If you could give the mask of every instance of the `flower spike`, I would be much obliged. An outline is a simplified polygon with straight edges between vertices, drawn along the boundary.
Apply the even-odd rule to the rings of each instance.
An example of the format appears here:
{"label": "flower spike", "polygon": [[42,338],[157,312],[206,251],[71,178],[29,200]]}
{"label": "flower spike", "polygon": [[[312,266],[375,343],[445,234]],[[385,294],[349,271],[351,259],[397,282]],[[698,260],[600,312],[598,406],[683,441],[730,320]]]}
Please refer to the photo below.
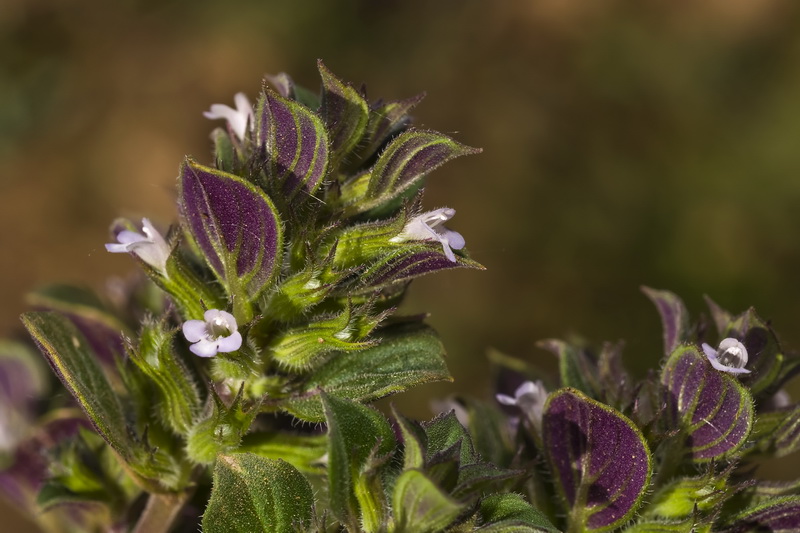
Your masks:
{"label": "flower spike", "polygon": [[166,276],[166,263],[171,251],[169,246],[163,237],[154,227],[147,218],[142,218],[142,233],[126,230],[121,231],[117,235],[118,243],[105,243],[106,251],[113,253],[132,253],[157,270],[162,274]]}
{"label": "flower spike", "polygon": [[411,240],[434,241],[439,241],[442,245],[446,257],[452,262],[457,262],[453,250],[462,249],[465,245],[465,240],[460,233],[450,230],[443,226],[443,223],[452,218],[456,213],[455,209],[446,207],[426,212],[414,217],[407,222],[401,233],[390,240],[390,242],[398,243]]}
{"label": "flower spike", "polygon": [[242,344],[242,337],[238,330],[236,321],[233,315],[225,311],[211,309],[204,312],[204,320],[187,320],[182,327],[183,334],[188,341],[193,343],[190,347],[191,352],[201,357],[213,357],[219,352],[227,353],[238,350]]}
{"label": "flower spike", "polygon": [[209,111],[203,112],[204,117],[213,120],[225,118],[233,131],[240,140],[244,140],[245,135],[248,127],[252,128],[254,121],[254,110],[247,97],[244,93],[240,92],[234,96],[236,110],[225,104],[212,104]]}
{"label": "flower spike", "polygon": [[750,371],[744,368],[748,360],[748,354],[744,345],[736,339],[732,338],[726,338],[720,342],[718,349],[714,350],[710,345],[703,343],[702,348],[711,365],[716,369],[728,373],[735,374],[750,373]]}

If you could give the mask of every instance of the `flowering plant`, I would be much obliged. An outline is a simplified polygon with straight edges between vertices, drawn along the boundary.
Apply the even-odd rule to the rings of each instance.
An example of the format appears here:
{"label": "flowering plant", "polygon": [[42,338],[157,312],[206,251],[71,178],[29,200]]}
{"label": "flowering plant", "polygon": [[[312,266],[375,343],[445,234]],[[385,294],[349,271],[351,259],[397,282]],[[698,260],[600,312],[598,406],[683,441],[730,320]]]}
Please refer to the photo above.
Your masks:
{"label": "flowering plant", "polygon": [[717,531],[784,530],[800,527],[800,482],[778,484],[750,479],[746,462],[760,454],[785,455],[800,447],[800,408],[787,404],[780,387],[800,369],[800,359],[785,355],[772,331],[752,310],[736,317],[710,304],[722,342],[712,348],[704,321],[691,327],[683,303],[669,292],[645,289],[663,316],[666,359],[660,371],[635,384],[621,366],[620,346],[607,345],[598,353],[554,339],[541,344],[559,357],[559,379],[551,380],[520,360],[494,354],[500,387],[493,399],[453,398],[435,419],[418,423],[393,410],[389,416],[368,405],[375,400],[431,381],[450,380],[441,342],[422,317],[399,316],[395,311],[410,281],[424,274],[455,268],[483,268],[466,252],[464,236],[442,225],[455,215],[453,208],[422,210],[422,188],[428,173],[453,158],[478,152],[440,133],[411,128],[408,113],[421,99],[368,102],[364,93],[339,79],[320,62],[321,95],[302,89],[284,74],[268,79],[254,107],[243,93],[235,96],[236,109],[217,103],[205,117],[226,122],[212,133],[215,160],[209,167],[187,157],[178,174],[179,223],[161,233],[149,220],[114,222],[108,252],[130,254],[144,274],[117,285],[103,299],[84,289],[57,285],[39,290],[30,298],[36,309],[21,316],[35,344],[71,396],[48,395],[49,379],[26,344],[0,344],[0,452],[0,489],[52,531],[218,532],[299,531],[435,532],[440,531]]}

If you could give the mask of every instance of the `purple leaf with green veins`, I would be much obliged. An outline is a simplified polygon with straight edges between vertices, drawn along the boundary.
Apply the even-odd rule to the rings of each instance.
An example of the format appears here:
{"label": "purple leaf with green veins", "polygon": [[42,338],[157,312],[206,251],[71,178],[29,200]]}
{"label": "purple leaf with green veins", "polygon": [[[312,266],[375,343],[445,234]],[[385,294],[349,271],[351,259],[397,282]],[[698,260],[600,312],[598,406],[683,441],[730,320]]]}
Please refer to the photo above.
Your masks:
{"label": "purple leaf with green veins", "polygon": [[367,202],[371,208],[396,198],[404,192],[412,189],[426,175],[443,164],[459,156],[478,153],[482,150],[465,146],[438,132],[429,131],[409,130],[394,138],[379,157],[372,171],[366,197],[373,202]]}
{"label": "purple leaf with green veins", "polygon": [[266,190],[281,193],[290,199],[301,192],[312,196],[326,175],[329,156],[329,140],[323,121],[307,107],[279,95],[266,87],[259,101],[256,112],[256,132],[257,146],[262,152],[266,182],[262,184]]}
{"label": "purple leaf with green veins", "polygon": [[[217,276],[222,280],[235,303],[243,304],[252,301],[268,286],[276,272],[282,250],[282,231],[281,224],[271,201],[261,190],[240,178],[187,160],[181,169],[179,198],[182,217],[185,225]],[[244,323],[252,317],[246,314],[236,317]]]}
{"label": "purple leaf with green veins", "polygon": [[643,286],[640,288],[644,293],[655,305],[661,317],[663,328],[664,348],[666,356],[670,354],[682,343],[686,341],[689,333],[689,317],[688,312],[683,302],[678,296],[671,292],[662,290],[658,290]]}
{"label": "purple leaf with green veins", "polygon": [[687,451],[695,462],[703,462],[725,458],[736,452],[747,441],[753,422],[754,410],[752,397],[747,389],[733,376],[714,369],[696,347],[687,345],[680,347],[672,353],[662,372],[661,381],[664,387],[663,400],[666,406],[664,419],[669,430],[678,429],[685,433]]}
{"label": "purple leaf with green veins", "polygon": [[779,533],[790,533],[800,531],[800,496],[790,496],[767,501],[753,508],[745,510],[734,517],[727,527],[717,530],[725,533],[748,533],[756,531]]}
{"label": "purple leaf with green veins", "polygon": [[575,389],[565,388],[551,394],[545,407],[543,433],[546,453],[560,493],[567,503],[570,523],[574,530],[588,530],[603,531],[615,528],[629,520],[639,505],[649,483],[651,472],[651,459],[648,447],[640,431],[633,422],[614,409],[591,399]]}
{"label": "purple leaf with green veins", "polygon": [[433,272],[460,267],[484,269],[479,263],[467,258],[456,256],[456,262],[452,261],[444,254],[440,245],[436,244],[407,244],[407,245],[370,266],[359,278],[360,288],[372,290],[412,279]]}
{"label": "purple leaf with green veins", "polygon": [[322,81],[322,100],[319,112],[323,119],[329,133],[331,144],[331,166],[335,167],[341,159],[345,157],[358,146],[369,120],[369,106],[361,94],[349,84],[344,82],[334,75],[320,60],[317,64]]}

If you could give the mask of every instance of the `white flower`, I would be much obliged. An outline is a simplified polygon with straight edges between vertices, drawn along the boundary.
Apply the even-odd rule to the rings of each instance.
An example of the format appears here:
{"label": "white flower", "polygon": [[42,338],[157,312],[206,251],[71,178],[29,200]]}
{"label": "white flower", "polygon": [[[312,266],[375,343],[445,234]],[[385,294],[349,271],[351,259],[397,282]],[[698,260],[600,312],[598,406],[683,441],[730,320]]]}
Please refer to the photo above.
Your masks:
{"label": "white flower", "polygon": [[496,398],[499,403],[520,408],[535,424],[541,424],[544,406],[548,393],[541,381],[537,380],[536,382],[526,381],[519,386],[516,390],[513,397],[503,394],[497,394]]}
{"label": "white flower", "polygon": [[211,357],[220,352],[232,352],[238,350],[242,343],[242,337],[237,328],[237,324],[234,316],[227,312],[210,308],[204,314],[204,320],[187,320],[182,327],[184,336],[191,343],[190,350],[195,354],[201,357]]}
{"label": "white flower", "polygon": [[733,374],[750,373],[750,371],[744,368],[748,360],[748,354],[744,345],[736,339],[732,338],[726,338],[721,341],[717,350],[715,350],[709,345],[703,342],[702,347],[703,351],[711,364],[715,369]]}
{"label": "white flower", "polygon": [[205,117],[212,120],[221,119],[227,120],[231,128],[240,140],[244,139],[249,122],[251,130],[253,126],[254,114],[253,107],[244,93],[239,92],[234,97],[236,109],[224,104],[212,104],[209,111],[202,112]]}
{"label": "white flower", "polygon": [[106,250],[113,253],[132,253],[162,273],[166,275],[166,263],[170,253],[170,247],[159,232],[155,229],[147,218],[142,218],[142,230],[143,234],[127,230],[123,230],[117,234],[118,243],[105,243]]}
{"label": "white flower", "polygon": [[408,221],[400,234],[390,240],[390,242],[398,243],[410,240],[439,241],[442,245],[446,257],[452,262],[456,262],[456,258],[452,250],[462,249],[465,245],[465,240],[462,235],[457,232],[448,229],[441,224],[452,218],[457,213],[454,209],[445,207],[420,214]]}

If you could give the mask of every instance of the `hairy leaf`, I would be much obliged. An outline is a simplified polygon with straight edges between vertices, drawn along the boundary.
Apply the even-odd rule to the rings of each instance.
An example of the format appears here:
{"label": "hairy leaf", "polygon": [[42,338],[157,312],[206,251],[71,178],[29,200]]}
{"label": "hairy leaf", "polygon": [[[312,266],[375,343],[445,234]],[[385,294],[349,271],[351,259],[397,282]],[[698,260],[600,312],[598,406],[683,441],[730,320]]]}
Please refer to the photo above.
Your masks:
{"label": "hairy leaf", "polygon": [[417,470],[407,470],[400,475],[395,484],[393,495],[393,507],[395,511],[396,533],[433,533],[446,530],[448,524],[455,520],[466,507],[451,498],[421,472]]}
{"label": "hairy leaf", "polygon": [[303,420],[317,423],[325,419],[319,394],[323,390],[332,395],[362,402],[368,402],[406,390],[417,385],[434,381],[451,380],[444,361],[444,348],[436,333],[429,327],[409,329],[405,328],[388,329],[380,336],[378,345],[358,352],[338,353],[314,372],[305,384],[301,392],[280,403],[280,407]]}
{"label": "hairy leaf", "polygon": [[341,160],[357,147],[365,131],[369,118],[369,107],[363,96],[349,84],[344,82],[334,75],[320,60],[317,65],[322,79],[322,100],[319,112],[325,122],[331,143],[331,165],[334,169]]}
{"label": "hairy leaf", "polygon": [[747,441],[753,422],[753,401],[748,390],[734,377],[713,368],[705,357],[694,346],[684,345],[675,350],[667,362],[662,372],[661,382],[664,386],[664,401],[666,408],[664,418],[669,429],[681,429],[686,437],[686,446],[694,461],[699,462],[722,459],[736,452]]}
{"label": "hairy leaf", "polygon": [[331,509],[335,516],[344,524],[357,524],[361,514],[354,489],[359,483],[362,470],[372,454],[379,457],[390,453],[395,447],[394,435],[390,425],[383,415],[371,408],[352,401],[323,394],[322,398],[328,427],[328,488]]}
{"label": "hairy leaf", "polygon": [[256,109],[256,133],[257,143],[264,159],[264,169],[266,181],[261,184],[268,191],[292,199],[299,193],[310,196],[318,189],[327,172],[329,153],[329,140],[323,121],[308,108],[299,103],[280,96],[269,88],[265,88]]}
{"label": "hairy leaf", "polygon": [[[224,283],[236,306],[252,301],[269,285],[276,272],[282,250],[282,230],[280,221],[270,199],[256,187],[240,178],[187,160],[181,170],[179,199],[181,211],[185,225],[216,274]],[[241,312],[237,314],[237,319],[246,321],[253,317],[248,313],[241,317]]]}
{"label": "hairy leaf", "polygon": [[306,478],[285,461],[266,459],[250,453],[219,455],[214,472],[214,482],[210,500],[203,516],[203,530],[208,533],[252,533],[261,532],[292,533],[305,530],[310,526],[312,518],[313,493]]}
{"label": "hairy leaf", "polygon": [[757,531],[777,533],[790,533],[800,531],[800,496],[791,496],[773,499],[741,512],[734,517],[726,528],[719,530],[725,533],[747,533]]}
{"label": "hairy leaf", "polygon": [[485,533],[505,533],[535,531],[545,531],[554,533],[558,531],[543,514],[530,505],[521,495],[513,493],[492,494],[481,501],[479,511],[483,521],[486,525],[475,530]]}
{"label": "hairy leaf", "polygon": [[112,389],[95,356],[91,351],[85,338],[70,320],[57,312],[29,312],[23,314],[21,318],[26,328],[56,374],[86,413],[96,430],[123,459],[128,460],[133,456],[131,449],[132,445],[119,398]]}
{"label": "hairy leaf", "polygon": [[559,489],[569,508],[570,521],[577,529],[598,530],[610,530],[628,521],[641,502],[649,482],[651,471],[651,459],[648,447],[640,431],[633,422],[617,411],[591,399],[575,389],[559,389],[549,396],[545,409],[543,424],[543,434],[546,452]]}

